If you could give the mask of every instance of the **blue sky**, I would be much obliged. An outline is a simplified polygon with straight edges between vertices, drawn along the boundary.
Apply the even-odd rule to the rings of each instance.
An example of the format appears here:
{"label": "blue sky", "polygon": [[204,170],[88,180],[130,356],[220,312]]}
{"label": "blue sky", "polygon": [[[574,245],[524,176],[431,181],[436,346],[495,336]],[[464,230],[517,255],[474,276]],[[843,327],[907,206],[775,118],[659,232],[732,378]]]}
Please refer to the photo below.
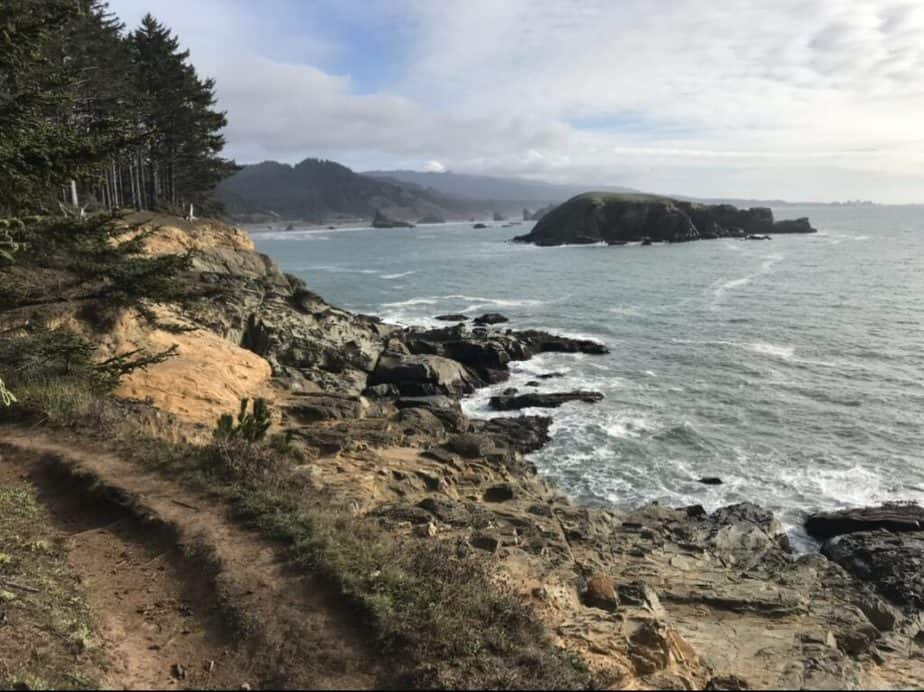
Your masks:
{"label": "blue sky", "polygon": [[109,0],[113,10],[131,26],[148,10],[177,31],[201,74],[216,77],[220,105],[229,112],[228,153],[243,163],[269,159],[294,162],[311,155],[331,158],[356,168],[444,168],[463,172],[513,175],[564,182],[627,185],[655,192],[719,196],[828,200],[858,198],[897,202],[924,201],[924,6],[920,3],[843,0],[790,1],[736,0],[711,5],[694,0],[473,0],[454,2],[447,0],[263,0]]}

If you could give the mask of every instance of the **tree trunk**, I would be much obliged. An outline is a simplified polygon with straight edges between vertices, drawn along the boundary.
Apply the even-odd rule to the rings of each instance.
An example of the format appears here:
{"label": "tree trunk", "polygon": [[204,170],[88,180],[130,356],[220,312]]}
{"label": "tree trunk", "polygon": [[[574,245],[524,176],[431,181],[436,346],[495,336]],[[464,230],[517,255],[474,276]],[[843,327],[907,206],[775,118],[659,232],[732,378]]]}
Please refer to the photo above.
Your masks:
{"label": "tree trunk", "polygon": [[76,181],[72,178],[69,183],[70,187],[70,191],[71,203],[75,208],[79,208],[79,203],[77,189]]}

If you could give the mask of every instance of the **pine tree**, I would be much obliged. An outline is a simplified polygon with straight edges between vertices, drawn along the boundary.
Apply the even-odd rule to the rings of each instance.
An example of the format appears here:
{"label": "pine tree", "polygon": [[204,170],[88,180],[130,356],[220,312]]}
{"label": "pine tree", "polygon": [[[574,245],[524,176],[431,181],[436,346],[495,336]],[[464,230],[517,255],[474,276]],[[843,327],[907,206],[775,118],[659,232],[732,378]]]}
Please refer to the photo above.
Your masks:
{"label": "pine tree", "polygon": [[220,131],[227,123],[225,114],[215,110],[214,79],[200,80],[189,61],[189,52],[180,50],[178,37],[149,14],[143,18],[141,25],[130,37],[139,90],[146,100],[145,123],[152,135],[148,159],[148,180],[145,185],[146,197],[151,206],[167,206],[178,212],[189,204],[202,204],[216,183],[236,169],[234,165],[218,156],[224,145]]}

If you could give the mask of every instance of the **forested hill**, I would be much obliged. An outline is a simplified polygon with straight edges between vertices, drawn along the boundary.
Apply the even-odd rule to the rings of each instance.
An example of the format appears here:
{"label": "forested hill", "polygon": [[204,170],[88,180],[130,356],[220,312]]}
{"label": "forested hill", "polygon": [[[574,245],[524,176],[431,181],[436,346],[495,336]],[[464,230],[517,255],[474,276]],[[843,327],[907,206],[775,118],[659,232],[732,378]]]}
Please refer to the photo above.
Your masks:
{"label": "forested hill", "polygon": [[288,219],[300,219],[321,222],[339,217],[372,217],[378,210],[391,217],[412,221],[428,216],[445,218],[460,217],[492,209],[490,203],[457,198],[411,184],[401,184],[358,174],[336,162],[309,158],[293,166],[275,162],[267,162],[246,166],[217,186],[216,195],[228,213],[240,219],[259,220],[276,216]]}
{"label": "forested hill", "polygon": [[137,29],[129,32],[101,0],[19,0],[0,3],[0,172],[0,215],[18,215],[24,212],[59,213],[62,205],[78,213],[124,209],[177,211],[206,203],[216,182],[237,168],[221,156],[225,115],[215,109],[214,80],[200,78],[171,30],[148,14]]}

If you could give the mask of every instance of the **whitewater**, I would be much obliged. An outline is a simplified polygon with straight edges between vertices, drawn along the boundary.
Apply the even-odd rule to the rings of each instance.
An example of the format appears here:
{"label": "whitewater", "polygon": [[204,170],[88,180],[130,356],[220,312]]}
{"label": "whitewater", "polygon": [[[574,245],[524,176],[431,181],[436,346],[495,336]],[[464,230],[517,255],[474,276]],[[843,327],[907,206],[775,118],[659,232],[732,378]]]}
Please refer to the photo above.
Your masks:
{"label": "whitewater", "polygon": [[[553,412],[552,442],[531,457],[540,470],[582,504],[632,507],[655,501],[674,506],[702,503],[707,509],[748,500],[776,511],[798,542],[807,542],[799,527],[806,512],[901,499],[924,500],[924,454],[920,443],[924,414],[924,321],[920,305],[924,292],[924,215],[916,208],[774,208],[776,218],[810,217],[820,233],[810,236],[778,236],[769,241],[718,240],[658,246],[540,248],[506,242],[529,227],[473,229],[471,223],[450,223],[410,229],[352,229],[348,232],[253,232],[256,245],[334,304],[400,324],[443,325],[433,317],[446,313],[503,312],[513,328],[536,328],[606,342],[611,352],[606,356],[547,355],[514,366],[510,382],[478,392],[463,402],[470,416],[493,416],[487,401],[499,388],[520,387],[542,373],[559,372],[562,377],[543,381],[540,391],[593,388],[606,396],[599,404],[570,403]],[[718,476],[724,483],[712,487],[698,482],[703,476]]]}

